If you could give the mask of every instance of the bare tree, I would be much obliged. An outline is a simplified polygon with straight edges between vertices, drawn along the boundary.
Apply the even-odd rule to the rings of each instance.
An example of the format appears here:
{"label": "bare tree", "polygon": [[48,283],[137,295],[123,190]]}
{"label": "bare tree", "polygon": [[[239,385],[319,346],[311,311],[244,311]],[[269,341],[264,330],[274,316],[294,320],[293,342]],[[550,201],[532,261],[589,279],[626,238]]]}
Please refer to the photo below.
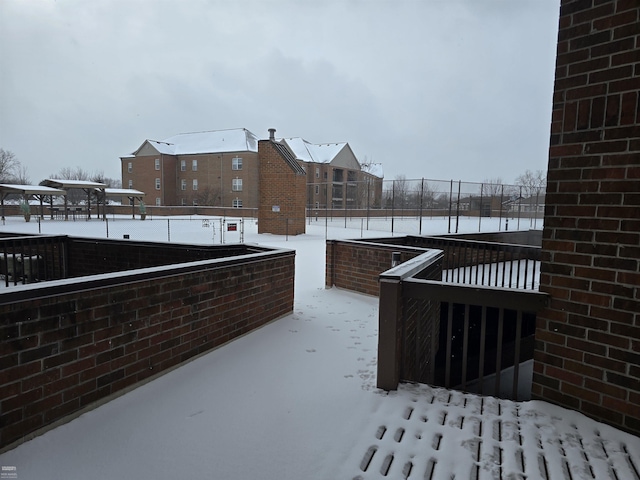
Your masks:
{"label": "bare tree", "polygon": [[103,171],[99,171],[91,175],[90,180],[94,182],[105,184],[108,188],[121,188],[121,179],[115,179],[105,176]]}
{"label": "bare tree", "polygon": [[30,177],[28,173],[28,168],[25,166],[21,165],[16,169],[17,171],[17,175],[16,173],[15,179],[18,184],[27,185],[31,183]]}
{"label": "bare tree", "polygon": [[497,178],[492,178],[483,180],[482,187],[482,192],[484,196],[491,197],[496,197],[500,196],[503,190],[503,186],[504,182],[500,177],[495,177]]}
{"label": "bare tree", "polygon": [[0,183],[14,183],[16,175],[20,167],[20,163],[15,156],[14,152],[0,148]]}
{"label": "bare tree", "polygon": [[535,173],[527,169],[524,174],[520,175],[516,178],[516,185],[523,187],[528,195],[531,196],[538,192],[546,186],[546,177],[545,173],[541,170],[537,170]]}
{"label": "bare tree", "polygon": [[203,188],[198,190],[198,192],[195,196],[195,200],[197,201],[198,205],[207,206],[214,206],[219,203],[220,191],[220,187],[218,186],[207,185]]}
{"label": "bare tree", "polygon": [[90,181],[90,173],[78,166],[74,168],[70,167],[64,167],[56,174],[52,174],[50,178],[54,178],[68,180],[77,180]]}

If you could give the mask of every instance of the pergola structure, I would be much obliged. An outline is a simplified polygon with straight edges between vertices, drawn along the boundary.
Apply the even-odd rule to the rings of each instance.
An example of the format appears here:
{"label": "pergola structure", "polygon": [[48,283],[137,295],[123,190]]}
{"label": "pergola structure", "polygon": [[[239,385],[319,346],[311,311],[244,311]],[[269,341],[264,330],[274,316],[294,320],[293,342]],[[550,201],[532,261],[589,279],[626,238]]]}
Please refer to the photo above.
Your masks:
{"label": "pergola structure", "polygon": [[34,197],[40,200],[40,214],[41,218],[44,218],[44,211],[43,209],[44,199],[48,197],[50,205],[53,206],[53,196],[65,196],[65,203],[67,191],[48,186],[11,184],[0,184],[0,207],[2,220],[5,220],[4,207],[4,200],[10,195],[22,195],[24,201],[28,201],[29,197]]}
{"label": "pergola structure", "polygon": [[21,195],[26,202],[31,196],[40,200],[40,216],[44,219],[44,200],[48,199],[52,220],[58,209],[53,203],[53,196],[64,196],[64,219],[68,220],[70,210],[67,196],[68,190],[75,189],[83,190],[87,195],[87,218],[91,219],[91,196],[95,193],[97,200],[98,219],[100,215],[100,205],[103,205],[103,219],[106,215],[106,202],[107,196],[114,196],[127,197],[132,205],[133,218],[135,218],[135,205],[137,200],[139,205],[143,205],[143,200],[145,193],[138,190],[128,189],[107,188],[106,184],[95,182],[78,180],[46,179],[39,185],[0,184],[0,206],[2,219],[4,220],[4,200],[10,195]]}
{"label": "pergola structure", "polygon": [[[81,180],[51,179],[47,179],[41,182],[42,185],[67,191],[71,189],[82,189],[87,195],[87,218],[91,219],[91,194],[97,191],[98,200],[97,204],[98,216],[99,217],[100,198],[104,199],[104,190],[106,189],[107,185],[103,183]],[[69,211],[67,197],[65,194],[64,203],[64,216],[65,220],[68,220]]]}
{"label": "pergola structure", "polygon": [[143,200],[145,193],[134,189],[125,189],[107,188],[104,189],[105,201],[107,196],[114,196],[127,197],[131,203],[132,207],[132,218],[135,218],[135,202],[137,199],[140,205],[144,205]]}

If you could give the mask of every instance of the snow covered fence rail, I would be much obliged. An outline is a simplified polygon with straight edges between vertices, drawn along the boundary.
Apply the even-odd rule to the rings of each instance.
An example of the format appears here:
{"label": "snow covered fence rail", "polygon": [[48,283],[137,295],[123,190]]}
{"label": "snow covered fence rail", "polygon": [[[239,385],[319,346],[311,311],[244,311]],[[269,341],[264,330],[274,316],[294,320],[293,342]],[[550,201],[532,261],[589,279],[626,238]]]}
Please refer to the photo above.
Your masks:
{"label": "snow covered fence rail", "polygon": [[[441,249],[444,253],[442,281],[475,285],[481,285],[536,290],[539,280],[539,264],[541,257],[541,247],[537,246],[506,243],[493,240],[480,240],[484,235],[476,235],[476,239],[467,239],[448,236],[409,236],[392,239],[378,239],[372,241],[389,242],[399,245],[423,248]],[[494,239],[497,234],[488,234],[489,238]],[[510,235],[502,234],[508,240]]]}
{"label": "snow covered fence rail", "polygon": [[[8,449],[115,397],[197,356],[293,311],[295,252],[251,246],[196,246],[191,249],[164,243],[173,261],[132,269],[101,261],[99,268],[111,267],[120,270],[4,288],[0,293],[0,335],[3,341],[0,353],[0,451]],[[76,249],[85,249],[84,264],[104,254],[113,259],[125,251],[130,253],[129,260],[136,258],[146,262],[162,254],[161,244],[145,245],[130,241],[77,239]],[[184,258],[208,252],[209,258]],[[97,250],[103,242],[108,244],[102,254]],[[215,258],[219,248],[225,251]]]}

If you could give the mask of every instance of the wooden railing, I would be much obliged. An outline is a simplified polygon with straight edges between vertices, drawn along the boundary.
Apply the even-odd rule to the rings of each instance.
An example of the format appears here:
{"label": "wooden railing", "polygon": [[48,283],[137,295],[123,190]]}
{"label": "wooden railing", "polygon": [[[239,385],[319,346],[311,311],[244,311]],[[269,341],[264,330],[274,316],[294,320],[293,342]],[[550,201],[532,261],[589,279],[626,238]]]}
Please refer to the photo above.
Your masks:
{"label": "wooden railing", "polygon": [[[413,381],[513,399],[523,399],[531,388],[528,382],[522,394],[518,387],[522,385],[521,364],[533,358],[536,313],[548,303],[548,295],[538,292],[535,276],[541,248],[535,247],[435,237],[411,237],[397,240],[400,245],[433,248],[431,255],[422,255],[380,275],[379,343],[378,388],[395,389],[399,381]],[[434,266],[442,268],[440,272],[434,271]]]}
{"label": "wooden railing", "polygon": [[[411,278],[404,282],[402,293],[404,299],[423,300],[440,303],[440,332],[437,352],[431,352],[434,369],[432,383],[449,388],[514,399],[523,399],[520,390],[520,363],[533,358],[533,347],[536,313],[548,303],[548,295],[538,292],[504,288],[464,285]],[[509,388],[505,389],[501,383],[506,382]]]}

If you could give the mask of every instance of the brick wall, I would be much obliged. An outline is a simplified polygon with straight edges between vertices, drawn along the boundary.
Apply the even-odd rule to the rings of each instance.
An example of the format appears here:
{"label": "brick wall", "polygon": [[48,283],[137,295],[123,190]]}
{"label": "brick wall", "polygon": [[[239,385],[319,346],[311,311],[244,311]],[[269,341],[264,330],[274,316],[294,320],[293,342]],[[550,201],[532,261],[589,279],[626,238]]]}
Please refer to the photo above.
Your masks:
{"label": "brick wall", "polygon": [[561,6],[546,204],[541,283],[540,289],[552,295],[550,306],[538,315],[533,391],[533,396],[571,408],[635,434],[640,434],[640,99],[640,6],[636,0],[563,0]]}
{"label": "brick wall", "polygon": [[393,252],[401,252],[401,263],[422,254],[427,250],[423,248],[416,248],[393,245],[386,245],[355,241],[341,240],[327,240],[326,245],[326,258],[325,285],[329,288],[333,286],[375,296],[379,296],[379,277],[381,273],[391,268]]}
{"label": "brick wall", "polygon": [[262,140],[258,143],[260,170],[260,188],[258,214],[258,233],[269,233],[279,235],[296,235],[305,233],[306,223],[306,175],[295,173],[270,140]]}
{"label": "brick wall", "polygon": [[0,448],[25,439],[34,432],[151,377],[293,311],[294,251],[258,253],[252,258],[213,260],[96,277],[48,282],[12,289],[0,297]]}

